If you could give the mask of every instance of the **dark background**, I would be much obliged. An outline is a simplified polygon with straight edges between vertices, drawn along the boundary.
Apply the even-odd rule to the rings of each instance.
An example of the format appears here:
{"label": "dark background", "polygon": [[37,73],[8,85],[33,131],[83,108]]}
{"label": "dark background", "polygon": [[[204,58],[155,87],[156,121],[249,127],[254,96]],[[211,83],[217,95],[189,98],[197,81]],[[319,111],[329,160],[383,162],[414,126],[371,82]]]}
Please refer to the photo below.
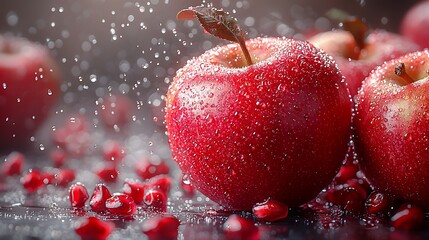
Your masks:
{"label": "dark background", "polygon": [[[119,0],[110,1],[104,0],[59,1],[45,0],[34,1],[16,0],[0,2],[0,33],[9,35],[22,36],[47,46],[60,64],[63,74],[63,102],[73,105],[88,104],[88,99],[93,100],[109,92],[119,91],[127,94],[138,101],[138,107],[146,111],[150,101],[163,96],[176,70],[185,64],[187,59],[223,42],[205,34],[196,22],[182,22],[175,19],[176,12],[191,5],[199,5],[202,1],[176,0],[155,0],[138,2]],[[255,1],[247,0],[241,1],[213,0],[214,6],[221,7],[231,12],[237,18],[243,29],[247,30],[249,38],[260,36],[283,36],[301,38],[316,31],[324,31],[336,26],[337,22],[327,17],[327,12],[338,9],[356,16],[363,16],[372,28],[381,28],[397,32],[400,20],[407,9],[416,1],[342,0],[313,1],[307,0],[277,0]]]}

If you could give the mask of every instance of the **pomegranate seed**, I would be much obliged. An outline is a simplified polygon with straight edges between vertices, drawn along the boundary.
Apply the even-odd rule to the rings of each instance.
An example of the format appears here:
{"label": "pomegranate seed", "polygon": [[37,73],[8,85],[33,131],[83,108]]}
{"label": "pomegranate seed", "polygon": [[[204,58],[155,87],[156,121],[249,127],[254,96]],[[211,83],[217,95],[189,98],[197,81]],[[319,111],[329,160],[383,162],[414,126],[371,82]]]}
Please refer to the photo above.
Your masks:
{"label": "pomegranate seed", "polygon": [[136,211],[137,207],[135,202],[134,202],[133,198],[125,194],[121,193],[115,193],[112,197],[107,199],[105,204],[108,211],[114,214],[121,216],[130,216]]}
{"label": "pomegranate seed", "polygon": [[265,202],[256,204],[253,208],[253,214],[258,218],[262,220],[271,222],[274,221],[281,219],[286,218],[288,214],[288,206],[280,202],[273,200],[270,199],[266,201]]}
{"label": "pomegranate seed", "polygon": [[372,192],[367,199],[365,203],[365,205],[367,213],[372,214],[383,213],[387,213],[389,209],[393,204],[393,202],[392,198],[387,195],[384,194],[379,192]]}
{"label": "pomegranate seed", "polygon": [[362,211],[364,203],[364,199],[361,194],[356,188],[348,187],[347,186],[342,194],[343,196],[341,207],[345,210],[349,212],[355,213],[359,213]]}
{"label": "pomegranate seed", "polygon": [[105,165],[100,169],[96,171],[97,176],[102,180],[106,182],[116,182],[118,177],[118,171],[115,165],[111,164],[106,164],[108,165]]}
{"label": "pomegranate seed", "polygon": [[345,186],[351,187],[357,190],[357,192],[361,195],[362,199],[367,199],[368,195],[371,190],[370,186],[367,182],[366,180],[360,179],[353,179],[346,182]]}
{"label": "pomegranate seed", "polygon": [[182,176],[181,187],[186,196],[193,196],[195,191],[195,189],[193,185],[191,183],[187,175],[184,175]]}
{"label": "pomegranate seed", "polygon": [[45,185],[54,184],[56,181],[56,171],[54,171],[48,170],[50,171],[43,172],[42,175],[42,180]]}
{"label": "pomegranate seed", "polygon": [[121,162],[125,155],[125,151],[122,145],[121,146],[118,142],[111,140],[110,141],[106,141],[103,145],[103,156],[105,160],[114,162],[115,163]]}
{"label": "pomegranate seed", "polygon": [[43,182],[42,173],[39,171],[34,169],[30,169],[28,173],[21,178],[21,182],[24,188],[27,192],[34,192],[38,190],[43,184]]}
{"label": "pomegranate seed", "polygon": [[139,204],[144,201],[143,200],[145,191],[146,185],[142,183],[137,180],[131,179],[126,179],[122,188],[123,192],[133,198],[136,204]]}
{"label": "pomegranate seed", "polygon": [[106,200],[110,198],[111,198],[111,196],[110,192],[107,187],[103,184],[97,184],[92,195],[89,203],[92,210],[95,211],[103,211],[107,210],[106,205]]}
{"label": "pomegranate seed", "polygon": [[397,229],[405,230],[409,231],[414,230],[416,230],[422,227],[424,220],[424,214],[422,210],[418,207],[410,204],[403,204],[394,214],[391,218],[391,222],[393,227]]}
{"label": "pomegranate seed", "polygon": [[65,162],[66,158],[66,154],[63,150],[59,149],[55,149],[57,150],[53,150],[50,155],[53,163],[54,167],[59,168],[63,166]]}
{"label": "pomegranate seed", "polygon": [[55,178],[54,182],[57,186],[66,187],[72,182],[75,180],[75,171],[71,169],[59,169],[56,175],[55,174]]}
{"label": "pomegranate seed", "polygon": [[88,217],[86,218],[82,218],[77,221],[74,226],[75,232],[84,240],[104,240],[108,238],[111,233],[113,228],[113,224],[100,220],[95,217]]}
{"label": "pomegranate seed", "polygon": [[153,189],[150,189],[144,196],[144,202],[148,208],[149,210],[157,212],[165,212],[167,207],[167,196],[161,191]]}
{"label": "pomegranate seed", "polygon": [[25,156],[22,154],[18,152],[12,152],[7,156],[3,165],[2,166],[1,172],[6,176],[20,175],[22,170],[23,165],[25,161]]}
{"label": "pomegranate seed", "polygon": [[357,164],[352,163],[348,163],[348,164],[343,165],[340,169],[336,177],[335,178],[335,183],[338,184],[345,184],[348,180],[352,179],[356,179],[357,177],[356,173],[359,171],[359,168]]}
{"label": "pomegranate seed", "polygon": [[348,186],[347,184],[343,184],[345,185],[340,185],[336,187],[333,189],[328,190],[326,194],[326,199],[327,201],[340,206],[346,211],[352,213],[360,213],[363,209],[364,203],[364,199],[361,194],[356,188]]}
{"label": "pomegranate seed", "polygon": [[123,127],[129,124],[131,118],[133,105],[131,100],[127,96],[123,95],[112,95],[102,99],[102,103],[99,110],[100,114],[100,118],[105,125],[110,128],[114,128]]}
{"label": "pomegranate seed", "polygon": [[67,122],[64,127],[60,128],[54,132],[53,137],[54,142],[64,149],[68,153],[74,156],[80,157],[86,155],[87,152],[91,145],[91,137],[89,131],[87,120],[81,115],[71,116]]}
{"label": "pomegranate seed", "polygon": [[258,229],[254,224],[253,222],[247,219],[241,217],[235,214],[234,214],[230,216],[229,216],[225,223],[224,222],[223,229],[225,234],[228,239],[259,239],[259,233]]}
{"label": "pomegranate seed", "polygon": [[179,220],[176,217],[168,215],[166,216],[156,216],[148,219],[143,222],[142,227],[142,231],[146,234],[148,238],[152,240],[157,239],[177,239],[178,233],[178,228],[180,224]]}
{"label": "pomegranate seed", "polygon": [[146,180],[158,175],[164,174],[168,174],[169,172],[169,168],[167,164],[166,164],[164,160],[161,160],[158,162],[147,159],[144,159],[140,161],[135,165],[136,173],[139,176],[144,180]]}
{"label": "pomegranate seed", "polygon": [[86,117],[83,115],[79,113],[73,113],[66,122],[64,126],[64,128],[68,130],[73,132],[86,131],[89,129],[89,123]]}
{"label": "pomegranate seed", "polygon": [[82,208],[86,205],[85,204],[89,197],[86,187],[81,183],[79,182],[75,184],[74,184],[70,187],[69,194],[70,202],[72,207],[78,208]]}
{"label": "pomegranate seed", "polygon": [[167,196],[169,192],[171,187],[172,181],[170,177],[166,175],[158,175],[156,176],[151,178],[147,180],[146,185],[147,185],[147,189],[157,189],[163,192],[164,192]]}

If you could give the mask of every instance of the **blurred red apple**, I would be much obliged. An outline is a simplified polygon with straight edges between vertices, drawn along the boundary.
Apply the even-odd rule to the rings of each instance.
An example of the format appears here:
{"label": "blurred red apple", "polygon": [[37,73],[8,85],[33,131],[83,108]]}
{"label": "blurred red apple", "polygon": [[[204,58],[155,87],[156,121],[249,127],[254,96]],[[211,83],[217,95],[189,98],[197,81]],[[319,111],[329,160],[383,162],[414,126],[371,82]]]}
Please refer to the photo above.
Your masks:
{"label": "blurred red apple", "polygon": [[60,76],[58,67],[55,64],[48,51],[42,46],[22,38],[0,36],[0,130],[1,134],[0,139],[0,149],[25,145],[30,142],[30,138],[47,117],[51,109],[55,103],[59,94]]}
{"label": "blurred red apple", "polygon": [[423,48],[429,48],[429,30],[428,32],[429,26],[429,1],[421,1],[408,10],[402,21],[400,30],[402,35],[412,40]]}
{"label": "blurred red apple", "polygon": [[360,87],[362,82],[374,68],[388,60],[398,57],[407,53],[419,50],[419,46],[407,39],[399,35],[381,30],[368,31],[366,24],[357,19],[352,19],[343,23],[346,29],[350,29],[350,31],[342,30],[337,30],[321,33],[314,36],[307,41],[322,49],[327,53],[331,55],[337,63],[348,85],[352,98],[356,95]]}

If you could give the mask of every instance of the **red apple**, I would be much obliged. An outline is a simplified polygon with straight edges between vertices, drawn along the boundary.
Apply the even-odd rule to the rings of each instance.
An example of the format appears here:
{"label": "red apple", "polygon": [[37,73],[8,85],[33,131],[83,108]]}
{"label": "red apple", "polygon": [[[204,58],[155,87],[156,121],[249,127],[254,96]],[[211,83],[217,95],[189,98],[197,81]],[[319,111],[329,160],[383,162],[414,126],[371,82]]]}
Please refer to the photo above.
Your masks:
{"label": "red apple", "polygon": [[429,8],[429,1],[421,1],[408,10],[403,19],[401,25],[400,31],[402,35],[412,40],[418,44],[423,48],[429,48],[429,14],[428,16]]}
{"label": "red apple", "polygon": [[30,138],[44,121],[55,103],[59,94],[59,70],[46,49],[42,46],[24,39],[16,37],[8,37],[0,36],[0,130],[1,134],[0,139],[0,149],[18,146],[30,142]]}
{"label": "red apple", "polygon": [[167,94],[166,107],[166,125],[173,158],[198,190],[216,202],[233,209],[252,209],[253,205],[270,197],[291,206],[298,206],[313,198],[326,186],[330,183],[338,170],[345,155],[350,134],[351,114],[351,102],[348,92],[337,67],[330,57],[308,43],[289,39],[267,38],[259,38],[245,42],[255,63],[249,66],[245,63],[238,43],[215,48],[192,60],[178,72]]}
{"label": "red apple", "polygon": [[361,158],[360,164],[364,173],[371,183],[380,191],[394,194],[406,200],[419,205],[428,210],[429,206],[429,192],[426,185],[429,180],[429,98],[427,94],[429,90],[429,50],[412,53],[386,63],[379,67],[365,80],[362,88],[357,97],[357,112],[355,120],[357,151]]}
{"label": "red apple", "polygon": [[[361,86],[362,81],[368,76],[371,70],[388,60],[398,57],[407,53],[419,50],[419,46],[407,39],[399,35],[381,30],[377,30],[366,32],[366,29],[355,29],[362,26],[351,26],[355,34],[345,30],[337,30],[321,33],[314,36],[307,41],[322,49],[327,53],[331,55],[337,63],[348,85],[350,92],[353,97],[357,94],[358,90]],[[348,24],[364,24],[361,22],[352,22]]]}

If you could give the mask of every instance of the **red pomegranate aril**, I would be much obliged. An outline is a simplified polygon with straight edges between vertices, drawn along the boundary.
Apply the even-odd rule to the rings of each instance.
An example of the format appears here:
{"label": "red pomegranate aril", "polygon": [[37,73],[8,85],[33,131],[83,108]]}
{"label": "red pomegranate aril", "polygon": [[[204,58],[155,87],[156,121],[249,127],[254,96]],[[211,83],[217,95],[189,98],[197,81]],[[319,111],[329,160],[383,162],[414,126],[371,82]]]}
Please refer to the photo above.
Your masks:
{"label": "red pomegranate aril", "polygon": [[132,118],[132,114],[133,104],[130,98],[124,95],[115,94],[115,95],[108,96],[101,99],[101,104],[99,108],[99,114],[101,121],[106,127],[115,129],[127,126]]}
{"label": "red pomegranate aril", "polygon": [[328,189],[325,194],[326,201],[331,203],[335,205],[341,205],[342,201],[341,194],[341,192],[340,192],[344,186],[345,185],[339,185],[332,188]]}
{"label": "red pomegranate aril", "polygon": [[180,224],[179,220],[173,216],[168,215],[166,216],[157,216],[150,218],[146,220],[142,223],[142,230],[147,236],[151,240],[160,240],[177,239],[178,233],[178,228]]}
{"label": "red pomegranate aril", "polygon": [[144,202],[148,209],[149,210],[156,212],[165,212],[167,208],[167,197],[162,191],[154,189],[150,189],[152,190],[147,191],[144,196]]}
{"label": "red pomegranate aril", "polygon": [[270,222],[282,219],[287,217],[289,211],[288,206],[280,202],[273,200],[269,199],[264,202],[260,203],[258,203],[254,206],[252,210],[254,215],[259,219]]}
{"label": "red pomegranate aril", "polygon": [[129,216],[133,215],[137,208],[136,204],[133,199],[133,198],[125,194],[121,193],[115,193],[112,197],[107,199],[106,202],[106,207],[109,212],[115,214],[119,216]]}
{"label": "red pomegranate aril", "polygon": [[351,187],[357,190],[357,192],[361,195],[362,199],[367,199],[368,195],[371,190],[370,186],[365,179],[353,179],[352,180],[348,180],[345,185],[346,186]]}
{"label": "red pomegranate aril", "polygon": [[48,171],[42,172],[42,180],[45,185],[47,185],[54,184],[56,181],[56,172],[50,170]]}
{"label": "red pomegranate aril", "polygon": [[82,208],[84,207],[86,202],[89,198],[89,195],[86,188],[82,183],[78,182],[77,182],[70,187],[69,192],[69,196],[70,202],[72,207],[78,208]]}
{"label": "red pomegranate aril", "polygon": [[111,223],[103,221],[94,217],[89,217],[85,218],[82,218],[77,221],[74,226],[75,232],[79,235],[82,240],[104,240],[108,238],[112,231],[114,226]]}
{"label": "red pomegranate aril", "polygon": [[168,195],[169,191],[170,191],[172,182],[171,178],[167,175],[158,175],[156,176],[151,178],[146,181],[147,190],[148,189],[157,189],[163,192],[167,195]]}
{"label": "red pomegranate aril", "polygon": [[364,205],[364,201],[365,201],[361,194],[356,188],[348,186],[347,184],[343,184],[345,185],[340,185],[333,189],[328,190],[326,194],[326,200],[334,204],[342,207],[342,209],[350,213],[358,213],[362,212]]}
{"label": "red pomegranate aril", "polygon": [[73,113],[75,114],[71,114],[68,120],[65,124],[63,128],[68,130],[72,132],[87,131],[89,128],[89,123],[87,118],[83,115],[79,113]]}
{"label": "red pomegranate aril", "polygon": [[359,170],[359,166],[358,168],[357,164],[352,163],[348,163],[348,164],[343,165],[340,169],[336,177],[335,178],[335,183],[338,184],[343,184],[347,182],[348,180],[357,178],[356,172],[357,173]]}
{"label": "red pomegranate aril", "polygon": [[66,129],[58,129],[54,134],[54,142],[60,146],[69,154],[76,157],[81,157],[86,155],[91,144],[91,138],[90,133],[86,131],[72,132]]}
{"label": "red pomegranate aril", "polygon": [[348,187],[344,189],[344,195],[343,201],[341,205],[342,208],[346,211],[354,213],[358,213],[362,212],[364,204],[365,199],[361,197],[363,196],[361,194],[356,188]]}
{"label": "red pomegranate aril", "polygon": [[85,155],[90,147],[92,141],[88,126],[89,125],[87,121],[84,117],[80,115],[71,116],[64,126],[56,130],[53,134],[53,141],[59,146],[68,154],[74,156],[81,157]]}
{"label": "red pomegranate aril", "polygon": [[147,186],[139,181],[138,180],[130,179],[126,179],[124,182],[123,189],[122,187],[123,192],[133,198],[136,204],[139,204],[143,202],[143,201],[145,190]]}
{"label": "red pomegranate aril", "polygon": [[63,166],[65,162],[66,158],[66,154],[63,150],[59,149],[55,149],[57,150],[53,150],[50,155],[54,167],[59,168]]}
{"label": "red pomegranate aril", "polygon": [[258,229],[253,222],[247,219],[241,217],[235,214],[229,216],[225,223],[223,225],[223,230],[225,234],[227,239],[245,239],[254,240],[259,239],[259,231]]}
{"label": "red pomegranate aril", "polygon": [[117,169],[115,165],[113,164],[109,164],[105,165],[100,169],[96,171],[97,176],[102,180],[106,182],[116,182],[119,174]]}
{"label": "red pomegranate aril", "polygon": [[41,172],[37,170],[33,169],[30,169],[28,173],[24,175],[21,179],[21,184],[22,182],[23,187],[27,192],[31,193],[32,192],[36,192],[42,185],[43,187],[43,176]]}
{"label": "red pomegranate aril", "polygon": [[117,142],[112,140],[108,140],[110,141],[106,141],[103,145],[103,157],[106,161],[110,161],[116,163],[121,162],[125,155],[125,151],[124,147]]}
{"label": "red pomegranate aril", "polygon": [[20,175],[25,161],[25,156],[22,154],[18,152],[12,152],[7,156],[5,160],[6,160],[3,164],[1,168],[1,172],[6,176],[9,176]]}
{"label": "red pomegranate aril", "polygon": [[107,211],[106,204],[107,199],[111,198],[111,194],[108,188],[103,184],[97,184],[91,197],[90,200],[89,204],[92,210],[97,212],[102,211]]}
{"label": "red pomegranate aril", "polygon": [[163,159],[159,160],[146,159],[146,158],[136,163],[135,168],[136,174],[144,180],[146,180],[158,175],[164,174],[168,174],[169,172],[169,168]]}
{"label": "red pomegranate aril", "polygon": [[55,174],[55,178],[54,182],[57,186],[66,187],[72,182],[75,180],[76,174],[75,176],[75,171],[71,169],[59,169],[56,175]]}
{"label": "red pomegranate aril", "polygon": [[424,214],[422,210],[418,207],[411,204],[403,204],[393,215],[391,218],[391,222],[392,226],[396,229],[407,230],[407,231],[416,230],[421,228],[424,222]]}
{"label": "red pomegranate aril", "polygon": [[378,192],[372,192],[367,199],[365,203],[366,211],[367,213],[372,214],[387,213],[392,205],[393,205],[393,202],[391,197],[385,194]]}

